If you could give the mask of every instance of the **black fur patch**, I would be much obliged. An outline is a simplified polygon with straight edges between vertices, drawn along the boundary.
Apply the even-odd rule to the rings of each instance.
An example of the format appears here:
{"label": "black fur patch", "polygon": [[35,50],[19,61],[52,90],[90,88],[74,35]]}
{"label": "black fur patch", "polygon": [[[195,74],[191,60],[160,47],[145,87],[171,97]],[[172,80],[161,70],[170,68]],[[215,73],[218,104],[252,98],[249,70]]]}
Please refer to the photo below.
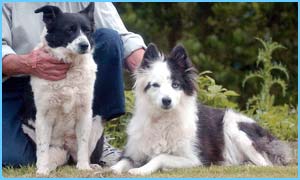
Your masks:
{"label": "black fur patch", "polygon": [[35,106],[33,94],[31,85],[28,83],[24,88],[24,94],[22,96],[23,102],[20,114],[21,118],[23,124],[25,124],[29,126],[32,126],[28,124],[28,120],[32,120],[35,121],[36,115],[36,108]]}
{"label": "black fur patch", "polygon": [[160,53],[157,48],[155,44],[154,43],[150,43],[147,47],[146,51],[145,51],[143,59],[141,63],[140,68],[145,69],[149,68],[151,63],[156,60],[160,57]]}
{"label": "black fur patch", "polygon": [[240,130],[244,131],[247,135],[252,141],[253,146],[258,152],[262,153],[262,152],[266,154],[271,162],[276,165],[287,165],[290,163],[291,151],[290,147],[285,143],[281,141],[279,141],[276,137],[272,136],[269,132],[258,125],[259,124],[254,123],[250,123],[240,122],[238,125]]}
{"label": "black fur patch", "polygon": [[149,81],[148,83],[144,89],[144,92],[148,92],[146,91],[151,88],[151,83]]}
{"label": "black fur patch", "polygon": [[197,72],[193,66],[189,58],[188,57],[187,53],[183,46],[179,45],[173,49],[171,53],[167,58],[166,60],[171,71],[171,78],[173,82],[179,82],[181,90],[182,89],[183,89],[184,93],[190,96],[195,94],[196,90],[197,90],[196,79]]}
{"label": "black fur patch", "polygon": [[199,104],[198,107],[198,118],[197,137],[199,140],[198,148],[200,149],[199,157],[204,165],[218,164],[224,160],[222,153],[223,153],[224,145],[223,121],[224,113],[225,115],[225,110],[223,109],[219,109],[213,108]]}
{"label": "black fur patch", "polygon": [[104,132],[101,137],[98,141],[94,150],[91,155],[90,160],[90,161],[92,164],[96,164],[103,165],[100,161],[100,159],[102,156],[103,149],[104,139]]}
{"label": "black fur patch", "polygon": [[239,124],[238,122],[239,129],[245,132],[249,138],[253,141],[253,145],[255,149],[259,152],[266,151],[266,144],[270,143],[272,141],[277,139],[273,136],[266,130],[261,127],[257,124],[256,123],[252,123],[240,122]]}
{"label": "black fur patch", "polygon": [[88,7],[78,13],[63,13],[58,7],[54,6],[44,6],[36,10],[35,13],[43,12],[43,20],[46,25],[47,33],[45,37],[47,41],[49,46],[53,48],[58,47],[65,47],[71,42],[79,35],[81,31],[86,35],[92,47],[93,43],[92,35],[95,30],[94,17],[93,18],[94,8],[94,4],[90,3]]}
{"label": "black fur patch", "polygon": [[[195,68],[193,68],[193,66],[189,58],[188,57],[187,53],[183,46],[179,45],[178,45],[171,51],[170,55],[165,58],[164,61],[166,61],[168,65],[171,72],[171,78],[173,82],[175,82],[179,83],[179,88],[177,89],[181,89],[185,92],[184,93],[190,96],[195,94],[197,89],[196,80],[197,72]],[[160,53],[158,49],[154,43],[150,43],[147,48],[144,55],[142,62],[139,68],[139,71],[142,72],[146,69],[151,67],[152,62],[153,63],[160,58],[161,58]],[[144,91],[148,90],[150,87],[147,85],[144,89]]]}

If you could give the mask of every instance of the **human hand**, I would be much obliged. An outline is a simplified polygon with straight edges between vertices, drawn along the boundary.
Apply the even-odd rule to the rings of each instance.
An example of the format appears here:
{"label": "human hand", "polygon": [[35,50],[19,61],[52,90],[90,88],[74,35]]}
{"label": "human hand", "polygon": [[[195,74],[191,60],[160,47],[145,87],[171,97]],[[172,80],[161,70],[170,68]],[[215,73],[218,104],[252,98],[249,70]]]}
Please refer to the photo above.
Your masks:
{"label": "human hand", "polygon": [[137,68],[140,64],[142,61],[145,51],[142,47],[141,49],[138,49],[134,51],[127,57],[126,62],[126,67],[132,72],[137,69]]}
{"label": "human hand", "polygon": [[35,50],[34,50],[28,54],[24,55],[21,55],[21,60],[25,65],[26,63],[27,73],[38,77],[43,79],[50,80],[54,81],[64,79],[68,70],[71,64],[67,64],[58,60],[54,57],[52,56],[42,48],[39,49]]}

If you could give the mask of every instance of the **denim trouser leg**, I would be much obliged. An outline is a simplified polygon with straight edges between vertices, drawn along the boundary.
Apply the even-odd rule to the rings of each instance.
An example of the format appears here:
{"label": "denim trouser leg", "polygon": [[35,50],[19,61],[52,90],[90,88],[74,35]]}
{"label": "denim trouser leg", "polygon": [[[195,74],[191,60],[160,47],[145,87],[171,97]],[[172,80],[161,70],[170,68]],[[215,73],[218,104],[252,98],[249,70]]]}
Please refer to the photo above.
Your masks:
{"label": "denim trouser leg", "polygon": [[125,106],[123,74],[123,61],[124,57],[123,53],[124,51],[122,41],[119,35],[116,31],[109,29],[102,28],[97,30],[94,37],[95,41],[94,59],[98,67],[97,77],[95,85],[94,98],[93,107],[93,111],[94,115],[101,115],[104,119],[109,120],[113,118],[117,117],[125,113]]}
{"label": "denim trouser leg", "polygon": [[29,137],[23,133],[21,126],[21,120],[20,115],[23,104],[23,99],[24,87],[28,84],[29,78],[11,78],[3,83],[2,106],[2,141],[2,165],[16,166],[32,164],[36,162],[35,145],[31,141]]}

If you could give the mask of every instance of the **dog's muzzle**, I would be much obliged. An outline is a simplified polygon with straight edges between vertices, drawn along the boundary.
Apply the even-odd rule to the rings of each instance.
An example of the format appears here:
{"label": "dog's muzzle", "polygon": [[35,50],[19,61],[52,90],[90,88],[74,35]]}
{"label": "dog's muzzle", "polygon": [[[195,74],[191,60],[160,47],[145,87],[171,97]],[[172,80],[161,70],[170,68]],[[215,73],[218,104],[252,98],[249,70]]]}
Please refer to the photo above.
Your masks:
{"label": "dog's muzzle", "polygon": [[167,110],[168,109],[172,108],[171,107],[172,100],[168,97],[164,97],[163,99],[162,97],[162,108]]}
{"label": "dog's muzzle", "polygon": [[89,48],[89,44],[88,44],[84,42],[83,43],[79,43],[78,46],[79,53],[78,51],[79,54],[83,54],[87,53],[87,52]]}

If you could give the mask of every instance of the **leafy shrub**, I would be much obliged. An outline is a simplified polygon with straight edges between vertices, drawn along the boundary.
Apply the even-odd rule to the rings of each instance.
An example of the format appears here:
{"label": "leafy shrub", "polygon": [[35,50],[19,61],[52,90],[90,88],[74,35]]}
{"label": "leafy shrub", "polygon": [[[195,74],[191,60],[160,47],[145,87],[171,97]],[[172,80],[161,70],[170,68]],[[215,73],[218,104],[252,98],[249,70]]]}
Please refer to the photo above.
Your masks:
{"label": "leafy shrub", "polygon": [[258,94],[248,99],[246,113],[251,116],[258,121],[259,124],[266,128],[277,137],[284,140],[297,140],[297,126],[298,128],[297,108],[293,108],[286,104],[282,105],[278,105],[274,106],[275,96],[271,92],[273,86],[277,84],[282,90],[282,94],[284,97],[286,93],[287,85],[286,80],[279,77],[274,77],[272,74],[273,71],[278,71],[284,74],[287,80],[289,79],[289,75],[285,67],[281,64],[277,62],[272,62],[272,55],[275,50],[284,48],[284,47],[276,42],[268,41],[266,42],[260,39],[258,39],[261,43],[263,45],[263,49],[259,49],[258,57],[256,64],[258,67],[261,63],[262,66],[258,71],[252,72],[245,77],[243,83],[243,88],[247,81],[253,78],[257,78],[262,79],[261,86],[261,90]]}
{"label": "leafy shrub", "polygon": [[[280,63],[276,62],[272,62],[272,55],[275,50],[285,48],[276,42],[268,41],[266,42],[258,38],[257,38],[261,43],[263,45],[263,49],[259,49],[258,57],[256,63],[257,66],[262,65],[262,67],[258,70],[249,74],[244,78],[242,87],[243,86],[244,88],[247,81],[253,78],[259,78],[264,81],[260,83],[261,87],[261,90],[259,94],[254,96],[248,100],[247,105],[247,110],[251,109],[251,111],[267,111],[274,105],[274,96],[271,92],[271,88],[275,85],[279,85],[282,90],[282,95],[285,96],[287,87],[287,84],[285,80],[279,77],[273,77],[272,72],[276,70],[281,72],[285,75],[287,79],[289,79],[288,70]],[[254,112],[252,113],[258,113]]]}
{"label": "leafy shrub", "polygon": [[[186,48],[196,67],[200,72],[207,70],[214,71],[213,78],[228,89],[233,90],[241,95],[237,98],[241,110],[245,108],[247,100],[254,93],[259,90],[259,86],[243,89],[241,85],[245,72],[256,69],[255,63],[257,54],[257,49],[259,45],[253,37],[262,37],[266,39],[272,38],[286,47],[289,51],[280,51],[276,55],[285,64],[290,76],[286,97],[279,96],[274,103],[281,104],[291,104],[296,107],[298,103],[297,79],[298,69],[298,36],[297,29],[298,20],[297,16],[298,6],[297,2],[287,3],[288,2],[280,3],[276,2],[258,3],[254,2],[248,3],[221,3],[187,2],[165,3],[161,2],[153,3],[125,3],[121,2],[115,4],[126,27],[131,31],[141,34],[146,43],[155,42],[163,51],[167,51],[179,43],[183,44]],[[275,89],[273,91],[281,92],[281,88]]]}
{"label": "leafy shrub", "polygon": [[298,113],[297,108],[291,107],[289,105],[285,104],[284,105],[276,106],[271,107],[268,111],[260,115],[260,120],[259,118],[258,123],[270,131],[273,135],[282,140],[296,141],[298,137],[298,132],[297,134],[298,128]]}
{"label": "leafy shrub", "polygon": [[212,72],[208,71],[205,71],[201,73],[200,73],[197,80],[198,84],[198,97],[200,102],[206,105],[209,105],[214,107],[225,108],[237,108],[237,103],[234,102],[229,100],[229,97],[233,97],[240,96],[235,92],[222,87],[221,85],[217,85],[214,79],[207,75],[208,74]]}

